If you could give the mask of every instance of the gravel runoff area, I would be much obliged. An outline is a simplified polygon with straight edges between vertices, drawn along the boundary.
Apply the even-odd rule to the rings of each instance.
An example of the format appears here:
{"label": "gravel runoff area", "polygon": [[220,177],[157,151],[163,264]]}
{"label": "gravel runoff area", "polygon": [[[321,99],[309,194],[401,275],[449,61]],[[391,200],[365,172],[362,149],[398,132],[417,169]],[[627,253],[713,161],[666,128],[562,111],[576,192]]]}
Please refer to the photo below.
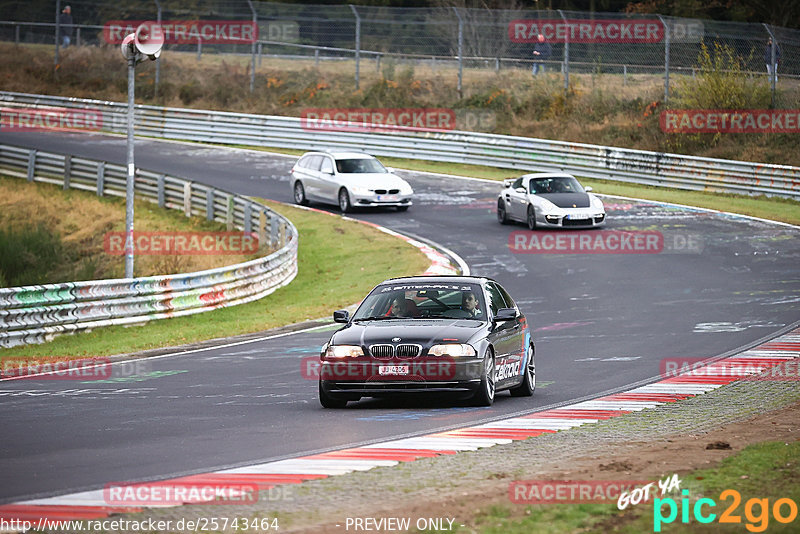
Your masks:
{"label": "gravel runoff area", "polygon": [[[760,375],[728,384],[702,395],[571,429],[474,451],[429,458],[282,487],[261,493],[259,502],[244,506],[186,506],[151,510],[125,515],[125,519],[195,519],[212,516],[279,518],[280,532],[345,532],[346,517],[455,517],[455,525],[467,523],[474,513],[492,503],[509,505],[508,486],[514,480],[537,479],[569,480],[636,478],[649,473],[650,478],[693,469],[713,462],[703,458],[722,459],[719,455],[704,456],[705,443],[717,437],[730,438],[733,451],[705,451],[732,453],[751,442],[795,436],[800,440],[800,382],[794,371],[787,379],[776,380],[767,371]],[[636,469],[631,464],[646,463],[651,469]],[[779,427],[768,425],[781,425],[781,433],[769,432]],[[619,461],[620,455],[627,455],[628,460]]]}

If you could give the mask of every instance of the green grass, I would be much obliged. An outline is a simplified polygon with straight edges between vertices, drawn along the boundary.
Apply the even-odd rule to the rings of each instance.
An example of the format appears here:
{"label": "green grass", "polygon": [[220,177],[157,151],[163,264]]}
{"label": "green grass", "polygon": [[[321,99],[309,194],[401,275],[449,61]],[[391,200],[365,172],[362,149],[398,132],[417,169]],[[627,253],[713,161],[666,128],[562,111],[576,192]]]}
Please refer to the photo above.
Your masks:
{"label": "green grass", "polygon": [[[674,523],[661,525],[661,533],[757,532],[759,527],[766,526],[766,532],[797,532],[800,517],[787,524],[779,523],[772,514],[774,504],[778,499],[787,498],[800,506],[800,441],[786,443],[785,441],[754,444],[723,460],[718,467],[694,471],[681,477],[681,489],[689,490],[689,523],[681,524],[681,494],[677,491],[664,497],[674,497],[678,513]],[[654,505],[652,501],[619,511],[615,504],[597,504],[593,503],[533,505],[523,509],[519,506],[493,506],[478,513],[469,525],[482,534],[510,534],[592,532],[603,533],[611,531],[632,534],[654,531]],[[741,524],[721,524],[718,519],[726,509],[734,504],[731,496],[720,500],[720,494],[727,489],[737,490],[742,499],[731,515],[741,517]],[[695,519],[692,512],[695,502],[700,498],[710,498],[716,503],[716,507],[703,506],[703,514],[716,513],[716,520],[705,525]],[[755,503],[747,503],[752,499],[768,499],[769,517],[762,515],[761,510]],[[790,514],[789,505],[784,505],[781,512],[785,517]],[[668,505],[663,505],[663,515],[668,516]],[[745,514],[748,508],[752,511],[750,518]],[[748,524],[755,530],[746,529]]]}
{"label": "green grass", "polygon": [[296,226],[300,234],[298,275],[291,284],[255,302],[191,316],[151,322],[146,328],[117,326],[98,329],[88,333],[61,336],[46,344],[0,350],[0,358],[46,356],[99,356],[138,351],[254,332],[311,319],[329,316],[332,311],[360,301],[369,289],[384,279],[395,276],[418,274],[426,269],[429,262],[425,256],[403,241],[365,225],[330,216],[265,201],[273,209],[288,217]]}

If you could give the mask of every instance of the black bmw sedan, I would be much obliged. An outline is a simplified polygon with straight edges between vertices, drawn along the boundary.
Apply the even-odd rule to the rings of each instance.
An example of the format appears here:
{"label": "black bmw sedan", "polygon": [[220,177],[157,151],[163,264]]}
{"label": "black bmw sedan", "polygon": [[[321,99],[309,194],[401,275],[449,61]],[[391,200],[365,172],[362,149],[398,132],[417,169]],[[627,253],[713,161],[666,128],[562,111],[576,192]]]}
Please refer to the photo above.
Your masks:
{"label": "black bmw sedan", "polygon": [[508,293],[495,281],[488,278],[455,276],[426,276],[391,279],[380,284],[371,291],[352,316],[346,310],[334,311],[334,322],[345,323],[322,348],[319,387],[320,402],[324,408],[340,408],[363,397],[390,396],[415,393],[451,393],[481,406],[491,406],[497,391],[509,390],[512,396],[531,396],[535,387],[534,343],[526,319]]}

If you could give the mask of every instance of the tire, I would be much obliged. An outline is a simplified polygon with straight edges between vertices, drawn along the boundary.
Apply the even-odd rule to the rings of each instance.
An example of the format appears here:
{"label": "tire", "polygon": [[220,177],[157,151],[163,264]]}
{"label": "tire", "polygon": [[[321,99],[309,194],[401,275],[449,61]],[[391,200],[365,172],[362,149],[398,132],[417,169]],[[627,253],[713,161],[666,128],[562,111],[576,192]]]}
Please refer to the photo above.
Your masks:
{"label": "tire", "polygon": [[404,212],[408,210],[409,208],[409,206],[397,206],[396,208],[398,212]]}
{"label": "tire", "polygon": [[511,395],[515,397],[525,397],[532,396],[534,392],[536,383],[535,373],[534,350],[533,346],[531,344],[527,350],[527,365],[525,370],[523,382],[518,386],[510,390]]}
{"label": "tire", "polygon": [[352,206],[348,192],[345,188],[341,188],[338,194],[338,202],[340,210],[344,213],[352,212]]}
{"label": "tire", "polygon": [[294,200],[296,204],[301,205],[307,205],[308,201],[304,191],[304,187],[300,181],[296,181],[294,185]]}
{"label": "tire", "polygon": [[348,401],[342,399],[334,398],[325,392],[320,381],[319,384],[319,397],[320,403],[323,408],[330,409],[340,409],[346,407]]}
{"label": "tire", "polygon": [[487,407],[492,405],[495,397],[495,376],[494,356],[491,349],[487,349],[484,359],[484,370],[479,389],[471,399],[471,404],[475,406],[480,406]]}
{"label": "tire", "polygon": [[529,205],[527,210],[526,223],[529,230],[536,230],[536,219],[535,210],[532,205]]}
{"label": "tire", "polygon": [[509,220],[504,201],[499,198],[497,208],[497,217],[498,221],[501,225],[505,225],[509,223]]}

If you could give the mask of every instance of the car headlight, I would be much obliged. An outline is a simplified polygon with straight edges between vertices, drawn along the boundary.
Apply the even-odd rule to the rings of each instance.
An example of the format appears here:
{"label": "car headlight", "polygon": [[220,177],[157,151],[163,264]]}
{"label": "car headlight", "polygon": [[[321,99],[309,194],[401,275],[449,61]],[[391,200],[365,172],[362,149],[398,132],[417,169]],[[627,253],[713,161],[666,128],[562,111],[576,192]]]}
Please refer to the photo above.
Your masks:
{"label": "car headlight", "polygon": [[591,202],[591,206],[596,209],[600,210],[604,210],[604,206],[601,200],[598,198],[594,196],[590,196]]}
{"label": "car headlight", "polygon": [[342,358],[363,356],[364,354],[362,349],[360,346],[344,345],[329,345],[324,354],[325,358]]}
{"label": "car headlight", "polygon": [[369,195],[373,193],[371,192],[369,188],[365,187],[351,187],[351,190],[354,194],[359,195]]}
{"label": "car headlight", "polygon": [[409,184],[406,183],[401,185],[400,189],[400,193],[404,195],[409,195],[413,194],[413,190]]}
{"label": "car headlight", "polygon": [[476,356],[476,351],[470,344],[438,344],[431,347],[428,352],[428,355],[433,356],[449,356],[453,357],[472,356]]}

